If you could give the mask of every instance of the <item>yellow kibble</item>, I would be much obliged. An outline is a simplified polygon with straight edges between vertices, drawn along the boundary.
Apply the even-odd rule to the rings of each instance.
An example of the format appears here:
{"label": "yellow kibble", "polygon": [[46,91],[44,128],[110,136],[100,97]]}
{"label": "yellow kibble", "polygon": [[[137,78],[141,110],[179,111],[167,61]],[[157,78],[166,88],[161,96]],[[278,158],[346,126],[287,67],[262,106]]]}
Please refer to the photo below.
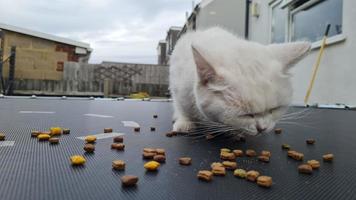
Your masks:
{"label": "yellow kibble", "polygon": [[36,137],[40,140],[48,140],[50,137],[50,135],[48,134],[40,134]]}
{"label": "yellow kibble", "polygon": [[91,136],[86,136],[85,139],[86,142],[91,143],[95,142],[96,140],[96,136],[90,135]]}
{"label": "yellow kibble", "polygon": [[75,156],[71,156],[70,158],[72,165],[83,165],[86,161],[84,157],[80,155],[73,155]]}
{"label": "yellow kibble", "polygon": [[50,129],[51,135],[61,135],[62,133],[62,128],[58,127],[51,127]]}
{"label": "yellow kibble", "polygon": [[150,161],[146,163],[145,162],[144,168],[150,171],[154,171],[157,170],[160,165],[161,164],[155,161]]}

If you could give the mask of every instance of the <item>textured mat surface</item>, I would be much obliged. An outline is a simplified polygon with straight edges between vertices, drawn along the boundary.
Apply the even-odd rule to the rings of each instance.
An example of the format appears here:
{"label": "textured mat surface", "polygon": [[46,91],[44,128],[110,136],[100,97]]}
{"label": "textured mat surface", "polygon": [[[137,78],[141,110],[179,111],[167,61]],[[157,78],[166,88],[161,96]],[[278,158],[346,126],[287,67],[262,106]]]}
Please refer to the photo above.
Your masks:
{"label": "textured mat surface", "polygon": [[[269,134],[252,138],[248,137],[246,142],[237,142],[233,140],[197,141],[183,137],[166,138],[164,133],[172,128],[171,118],[172,112],[171,103],[163,102],[63,100],[19,99],[0,99],[0,132],[6,133],[6,141],[15,141],[13,146],[0,146],[0,200],[15,199],[59,199],[63,200],[78,199],[88,200],[93,199],[356,199],[356,153],[355,149],[356,137],[354,126],[356,122],[356,111],[310,109],[303,111],[303,119],[277,125],[285,130],[281,135]],[[215,177],[211,183],[202,182],[196,179],[196,172],[201,169],[208,169],[211,162],[219,161],[219,148],[240,149],[270,150],[272,154],[270,164],[261,163],[255,158],[237,158],[240,167],[247,169],[254,169],[273,177],[274,185],[269,189],[262,188],[253,183],[233,177],[232,172],[228,173],[226,177]],[[96,144],[95,154],[84,154],[83,149],[84,142],[76,137],[101,133],[105,127],[112,127],[115,132],[124,133],[126,148],[124,152],[118,152],[110,149],[111,138],[101,139]],[[302,175],[297,172],[299,162],[289,159],[281,148],[282,143],[288,143],[295,149],[305,154],[305,160],[316,159],[321,161],[321,168],[312,175]],[[140,155],[144,147],[166,148],[167,162],[163,164],[157,173],[146,173],[143,167],[144,161]],[[45,130],[52,126],[59,126],[71,129],[71,134],[61,136],[60,145],[51,145],[46,142],[39,142],[30,136],[31,130]],[[122,188],[119,178],[125,174],[133,174],[139,176],[139,184],[133,188]],[[84,167],[72,167],[69,162],[69,157],[74,154],[83,154],[88,161]],[[111,170],[111,162],[115,159],[124,159],[128,165],[124,173]],[[141,133],[135,133],[132,128],[123,126],[122,121],[135,121],[141,125]],[[181,156],[189,156],[193,158],[192,166],[180,166],[176,160]],[[333,163],[323,163],[320,156],[329,152],[334,153],[335,159]],[[304,142],[308,138],[316,138],[315,146],[309,146]],[[157,127],[155,132],[150,131],[151,126]],[[154,114],[158,115],[157,119],[152,118]]]}

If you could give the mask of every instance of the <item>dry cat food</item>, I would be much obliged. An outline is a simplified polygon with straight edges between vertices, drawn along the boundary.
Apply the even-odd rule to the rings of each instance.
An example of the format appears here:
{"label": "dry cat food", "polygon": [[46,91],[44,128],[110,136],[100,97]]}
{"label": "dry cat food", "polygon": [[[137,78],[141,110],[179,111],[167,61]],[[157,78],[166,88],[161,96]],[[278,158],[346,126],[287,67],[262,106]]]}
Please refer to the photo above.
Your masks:
{"label": "dry cat food", "polygon": [[243,169],[238,169],[234,170],[234,176],[241,178],[246,178],[247,174],[247,172]]}
{"label": "dry cat food", "polygon": [[121,177],[122,185],[127,187],[134,186],[137,184],[138,180],[139,180],[137,176],[130,175],[126,175]]}
{"label": "dry cat food", "polygon": [[260,155],[263,156],[271,157],[271,155],[270,151],[263,150]]}
{"label": "dry cat food", "polygon": [[307,139],[306,142],[307,144],[311,144],[311,145],[315,143],[315,139]]}
{"label": "dry cat food", "polygon": [[233,153],[234,153],[236,157],[242,157],[244,154],[242,150],[238,149],[234,150],[233,149]]}
{"label": "dry cat food", "polygon": [[260,155],[262,156],[258,156],[258,160],[264,162],[268,163],[270,159],[268,156],[266,156]]}
{"label": "dry cat food", "polygon": [[183,157],[179,158],[179,164],[184,165],[191,165],[192,159],[193,158],[187,157]]}
{"label": "dry cat food", "polygon": [[112,133],[113,131],[113,129],[111,128],[104,128],[104,133]]}
{"label": "dry cat food", "polygon": [[155,161],[150,161],[144,164],[144,168],[149,171],[156,171],[160,165],[161,164]]}
{"label": "dry cat food", "polygon": [[158,118],[158,115],[153,115],[153,118]]}
{"label": "dry cat food", "polygon": [[135,127],[134,130],[136,132],[140,132],[140,127]]}
{"label": "dry cat food", "polygon": [[220,152],[229,152],[227,153],[231,152],[231,150],[227,148],[224,148],[220,149]]}
{"label": "dry cat food", "polygon": [[59,127],[51,127],[50,130],[52,136],[55,135],[61,135],[62,133],[62,129]]}
{"label": "dry cat food", "polygon": [[112,161],[112,168],[116,170],[123,170],[125,169],[125,165],[126,165],[124,161],[122,160],[116,160]]}
{"label": "dry cat food", "polygon": [[50,139],[50,135],[48,134],[44,134],[42,133],[37,136],[37,137],[39,141],[46,141]]}
{"label": "dry cat food", "polygon": [[255,150],[249,149],[247,150],[246,150],[245,154],[247,155],[245,156],[251,157],[255,157],[257,154]]}
{"label": "dry cat food", "polygon": [[197,175],[198,179],[209,182],[210,181],[212,180],[213,174],[211,171],[206,170],[203,170],[199,171]]}
{"label": "dry cat food", "polygon": [[210,166],[212,167],[210,168],[219,167],[224,167],[224,165],[220,162],[213,162]]}
{"label": "dry cat food", "polygon": [[308,164],[313,168],[311,169],[316,169],[320,168],[320,162],[316,160],[311,160],[307,161],[307,165]]}
{"label": "dry cat food", "polygon": [[165,149],[158,148],[157,150],[156,148],[156,153],[159,155],[165,155]]}
{"label": "dry cat food", "polygon": [[31,133],[31,137],[36,137],[41,133],[38,131],[32,131]]}
{"label": "dry cat food", "polygon": [[158,154],[154,156],[153,159],[153,160],[158,162],[161,163],[165,162],[166,158],[164,155],[163,155]]}
{"label": "dry cat food", "polygon": [[150,127],[151,132],[152,131],[155,131],[157,129],[154,127]]}
{"label": "dry cat food", "polygon": [[332,161],[334,157],[334,155],[332,154],[327,154],[323,155],[323,160],[326,161]]}
{"label": "dry cat food", "polygon": [[289,150],[290,150],[291,146],[290,148],[290,145],[286,144],[282,144],[282,149]]}
{"label": "dry cat food", "polygon": [[115,149],[121,151],[125,149],[125,145],[122,143],[115,143],[111,144],[111,149]]}
{"label": "dry cat food", "polygon": [[80,155],[75,155],[70,157],[70,162],[71,160],[72,165],[81,165],[85,164],[86,161],[84,157]]}
{"label": "dry cat food", "polygon": [[144,159],[153,159],[153,157],[157,154],[155,153],[143,152],[142,156],[143,156]]}
{"label": "dry cat food", "polygon": [[222,151],[220,154],[220,158],[224,160],[235,160],[236,158],[235,154],[234,153]]}
{"label": "dry cat food", "polygon": [[63,134],[70,134],[70,129],[68,129],[64,128],[62,131]]}
{"label": "dry cat food", "polygon": [[86,152],[91,153],[93,153],[95,150],[95,146],[92,144],[85,144],[83,148]]}
{"label": "dry cat food", "polygon": [[296,151],[290,150],[288,152],[288,157],[290,157],[294,159],[294,160],[298,160],[299,161],[303,160],[304,156],[304,154]]}
{"label": "dry cat food", "polygon": [[0,133],[0,141],[6,140],[5,139],[5,134],[4,133]]}
{"label": "dry cat food", "polygon": [[246,175],[246,179],[250,181],[255,182],[257,178],[260,174],[259,172],[254,170],[251,170],[247,172]]}
{"label": "dry cat food", "polygon": [[259,176],[257,179],[257,183],[259,186],[266,187],[268,188],[272,186],[272,178],[268,176]]}
{"label": "dry cat food", "polygon": [[123,140],[123,136],[117,136],[113,138],[113,142],[116,143],[122,143],[124,139]]}
{"label": "dry cat food", "polygon": [[312,168],[309,164],[301,164],[303,165],[299,165],[298,168],[299,173],[307,174],[311,174],[313,169]]}
{"label": "dry cat food", "polygon": [[57,138],[53,137],[49,139],[50,144],[58,144],[59,142],[59,138]]}
{"label": "dry cat food", "polygon": [[85,137],[85,141],[88,143],[95,143],[96,139],[97,139],[96,136],[90,135]]}
{"label": "dry cat food", "polygon": [[213,175],[220,176],[225,176],[226,174],[225,167],[216,166],[212,168],[212,171]]}
{"label": "dry cat food", "polygon": [[273,131],[277,134],[281,134],[282,133],[282,129],[281,128],[277,128]]}
{"label": "dry cat food", "polygon": [[233,170],[237,168],[237,163],[236,162],[228,161],[223,161],[222,163],[225,168],[231,170]]}

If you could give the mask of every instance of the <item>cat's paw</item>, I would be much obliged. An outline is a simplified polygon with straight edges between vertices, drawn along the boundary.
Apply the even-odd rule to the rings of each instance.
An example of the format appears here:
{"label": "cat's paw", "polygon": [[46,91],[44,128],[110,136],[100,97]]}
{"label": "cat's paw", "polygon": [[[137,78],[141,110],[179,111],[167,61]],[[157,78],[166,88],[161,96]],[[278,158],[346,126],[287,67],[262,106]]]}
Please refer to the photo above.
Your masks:
{"label": "cat's paw", "polygon": [[185,120],[178,120],[180,119],[176,120],[173,126],[173,131],[180,132],[188,132],[193,129],[194,126],[192,122]]}

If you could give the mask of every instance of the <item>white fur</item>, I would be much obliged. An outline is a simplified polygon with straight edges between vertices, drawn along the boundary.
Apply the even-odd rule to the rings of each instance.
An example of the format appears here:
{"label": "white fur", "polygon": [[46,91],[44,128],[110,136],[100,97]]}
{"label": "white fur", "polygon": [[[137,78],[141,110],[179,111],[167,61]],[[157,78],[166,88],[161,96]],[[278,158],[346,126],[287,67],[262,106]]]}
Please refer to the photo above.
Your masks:
{"label": "white fur", "polygon": [[[170,61],[170,87],[174,104],[174,131],[189,131],[193,126],[193,122],[207,120],[226,124],[251,134],[270,131],[274,126],[276,122],[284,113],[291,100],[292,94],[292,88],[289,79],[288,69],[308,51],[310,47],[309,43],[304,42],[265,46],[257,43],[246,41],[218,27],[214,27],[206,30],[187,33],[181,37],[176,46]],[[205,84],[201,83],[205,73],[197,70],[197,57],[192,55],[192,47],[196,49],[209,64],[213,67],[219,80],[209,81]]]}

